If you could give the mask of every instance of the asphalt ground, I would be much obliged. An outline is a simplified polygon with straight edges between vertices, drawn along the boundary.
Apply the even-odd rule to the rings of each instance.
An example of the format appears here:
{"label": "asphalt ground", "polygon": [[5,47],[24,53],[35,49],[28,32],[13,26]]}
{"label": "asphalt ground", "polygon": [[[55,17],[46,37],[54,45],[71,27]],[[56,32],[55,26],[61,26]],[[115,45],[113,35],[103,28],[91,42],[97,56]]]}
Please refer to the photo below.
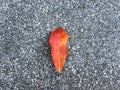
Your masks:
{"label": "asphalt ground", "polygon": [[[120,90],[120,0],[0,0],[0,90]],[[63,27],[69,36],[69,52],[63,69],[61,74],[57,73],[51,59],[50,48],[48,42],[51,31],[59,27]]]}

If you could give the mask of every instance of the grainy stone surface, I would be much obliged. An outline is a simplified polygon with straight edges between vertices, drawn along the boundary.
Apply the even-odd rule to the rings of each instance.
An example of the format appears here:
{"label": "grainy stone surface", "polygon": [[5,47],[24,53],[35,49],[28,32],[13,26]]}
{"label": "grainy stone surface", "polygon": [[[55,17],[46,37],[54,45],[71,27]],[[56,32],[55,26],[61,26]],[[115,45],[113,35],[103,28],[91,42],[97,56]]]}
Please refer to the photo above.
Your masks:
{"label": "grainy stone surface", "polygon": [[[0,0],[0,90],[120,90],[120,0]],[[66,61],[62,74],[58,75],[53,64],[51,60],[50,49],[48,42],[49,36],[51,31],[58,27],[64,27],[66,32],[69,34],[69,41],[70,47],[69,54]]]}

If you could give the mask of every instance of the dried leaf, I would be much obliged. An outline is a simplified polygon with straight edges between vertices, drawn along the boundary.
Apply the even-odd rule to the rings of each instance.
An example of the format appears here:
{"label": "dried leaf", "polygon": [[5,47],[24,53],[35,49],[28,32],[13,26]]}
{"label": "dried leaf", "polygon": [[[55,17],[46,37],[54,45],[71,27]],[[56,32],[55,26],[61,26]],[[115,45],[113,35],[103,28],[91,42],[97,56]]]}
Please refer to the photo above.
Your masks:
{"label": "dried leaf", "polygon": [[51,49],[52,61],[53,61],[57,71],[59,74],[62,70],[65,62],[66,57],[68,53],[68,36],[66,32],[65,32],[63,28],[59,27],[61,28],[58,28],[51,32],[51,33],[50,37],[49,42]]}

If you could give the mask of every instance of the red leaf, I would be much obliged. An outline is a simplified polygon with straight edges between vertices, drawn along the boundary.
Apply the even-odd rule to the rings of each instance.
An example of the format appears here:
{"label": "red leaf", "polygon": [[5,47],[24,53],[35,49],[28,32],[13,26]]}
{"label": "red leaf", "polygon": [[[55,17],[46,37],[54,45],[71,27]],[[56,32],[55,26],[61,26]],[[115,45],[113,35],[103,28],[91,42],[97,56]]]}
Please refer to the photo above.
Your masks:
{"label": "red leaf", "polygon": [[51,33],[50,37],[49,42],[51,49],[52,61],[53,61],[57,71],[59,74],[62,70],[65,62],[66,57],[68,53],[68,36],[66,32],[65,32],[63,28],[58,28],[53,31]]}

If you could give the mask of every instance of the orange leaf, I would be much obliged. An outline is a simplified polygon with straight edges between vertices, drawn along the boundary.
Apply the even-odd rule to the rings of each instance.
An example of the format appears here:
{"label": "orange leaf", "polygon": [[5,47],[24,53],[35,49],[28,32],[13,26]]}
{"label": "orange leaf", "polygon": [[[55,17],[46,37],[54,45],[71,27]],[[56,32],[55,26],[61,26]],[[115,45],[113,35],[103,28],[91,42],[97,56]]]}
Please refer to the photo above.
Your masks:
{"label": "orange leaf", "polygon": [[65,62],[66,57],[68,53],[68,36],[66,32],[65,32],[63,28],[59,27],[61,28],[58,28],[51,32],[51,33],[50,37],[49,42],[51,49],[52,61],[53,61],[57,71],[59,74],[62,70]]}

